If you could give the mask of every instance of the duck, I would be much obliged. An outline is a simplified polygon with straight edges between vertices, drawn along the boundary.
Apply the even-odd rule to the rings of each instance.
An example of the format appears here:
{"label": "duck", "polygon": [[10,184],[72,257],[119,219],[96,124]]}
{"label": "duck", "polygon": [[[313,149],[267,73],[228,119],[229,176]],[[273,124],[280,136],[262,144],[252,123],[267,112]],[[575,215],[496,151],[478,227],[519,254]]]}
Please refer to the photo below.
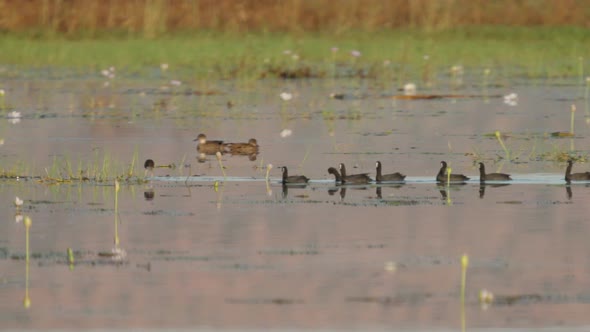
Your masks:
{"label": "duck", "polygon": [[342,179],[342,183],[359,184],[364,184],[373,181],[368,175],[368,173],[364,173],[348,175],[347,176],[346,171],[345,164],[341,163],[339,164],[341,179]]}
{"label": "duck", "polygon": [[227,145],[221,140],[207,140],[206,135],[201,133],[197,138],[192,141],[198,141],[197,151],[208,154],[214,154],[217,152],[226,152]]}
{"label": "duck", "polygon": [[281,167],[282,173],[282,184],[291,184],[289,183],[298,184],[303,184],[308,182],[309,180],[310,179],[305,176],[301,175],[288,176],[288,170],[286,166],[282,166],[284,167]]}
{"label": "duck", "polygon": [[404,181],[404,180],[406,176],[398,172],[395,173],[382,175],[382,165],[380,161],[376,161],[376,182],[380,183],[381,182],[395,181],[399,182],[400,181]]}
{"label": "duck", "polygon": [[335,182],[337,183],[341,183],[342,181],[341,175],[340,174],[336,168],[332,167],[331,167],[329,168],[328,169],[328,173],[334,175],[335,177]]}
{"label": "duck", "polygon": [[565,176],[565,178],[566,182],[575,181],[581,181],[590,180],[590,172],[578,173],[571,174],[571,172],[573,164],[573,159],[572,161],[571,159],[567,161],[568,165],[566,169]]}
{"label": "duck", "polygon": [[235,154],[248,155],[256,154],[258,153],[259,145],[257,144],[257,140],[254,138],[250,138],[248,142],[246,143],[228,143],[227,146],[231,154]]}
{"label": "duck", "polygon": [[[447,172],[447,164],[445,161],[441,161],[441,168],[438,173],[436,177],[437,182],[447,182],[448,178]],[[469,180],[470,178],[462,174],[451,174],[450,177],[450,182],[463,182]]]}
{"label": "duck", "polygon": [[484,182],[488,180],[491,181],[507,181],[512,180],[509,174],[501,173],[490,173],[486,174],[485,171],[485,167],[483,162],[479,162],[480,180],[480,182]]}

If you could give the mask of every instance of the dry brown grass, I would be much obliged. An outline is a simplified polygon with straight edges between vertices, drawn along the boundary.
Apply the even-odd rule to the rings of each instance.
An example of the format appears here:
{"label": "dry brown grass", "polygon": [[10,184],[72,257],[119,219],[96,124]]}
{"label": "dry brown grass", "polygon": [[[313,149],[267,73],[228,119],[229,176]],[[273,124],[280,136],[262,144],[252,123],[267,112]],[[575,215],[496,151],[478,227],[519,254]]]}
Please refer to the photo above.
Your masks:
{"label": "dry brown grass", "polygon": [[103,31],[116,30],[151,37],[168,32],[206,30],[229,32],[267,31],[296,33],[322,31],[336,34],[352,30],[371,31],[404,27],[431,29],[442,29],[465,25],[573,25],[590,27],[590,10],[586,0],[368,0],[124,0],[0,0],[0,30],[15,32],[41,31],[45,33],[57,33],[69,35],[98,33]]}

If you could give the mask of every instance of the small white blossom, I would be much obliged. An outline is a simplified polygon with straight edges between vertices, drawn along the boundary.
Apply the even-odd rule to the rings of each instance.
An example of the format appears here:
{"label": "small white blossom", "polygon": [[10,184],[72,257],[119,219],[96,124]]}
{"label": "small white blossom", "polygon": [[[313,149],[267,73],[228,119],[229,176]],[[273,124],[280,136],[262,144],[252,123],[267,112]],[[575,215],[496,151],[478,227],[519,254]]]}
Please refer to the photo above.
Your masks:
{"label": "small white blossom", "polygon": [[406,95],[415,95],[417,90],[416,85],[413,83],[406,83],[403,88],[405,96]]}
{"label": "small white blossom", "polygon": [[352,50],[351,53],[352,56],[356,58],[360,57],[361,56],[361,52],[357,50]]}
{"label": "small white blossom", "polygon": [[280,98],[284,101],[288,101],[292,99],[293,97],[294,96],[290,93],[286,92],[282,92],[281,94],[280,92]]}
{"label": "small white blossom", "polygon": [[504,102],[506,104],[510,106],[516,106],[518,102],[518,95],[515,93],[510,93],[510,94],[503,96]]}
{"label": "small white blossom", "polygon": [[166,71],[169,67],[170,66],[166,63],[162,63],[160,66],[160,67],[162,71]]}
{"label": "small white blossom", "polygon": [[283,129],[280,134],[281,137],[284,138],[288,137],[292,135],[292,130],[290,129]]}
{"label": "small white blossom", "polygon": [[180,86],[182,84],[181,81],[177,80],[171,80],[170,83],[171,85],[176,86]]}
{"label": "small white blossom", "polygon": [[15,206],[19,207],[23,205],[24,201],[17,196],[15,198],[15,203],[14,201]]}
{"label": "small white blossom", "polygon": [[21,112],[15,111],[11,111],[5,116],[9,119],[18,119],[22,117]]}

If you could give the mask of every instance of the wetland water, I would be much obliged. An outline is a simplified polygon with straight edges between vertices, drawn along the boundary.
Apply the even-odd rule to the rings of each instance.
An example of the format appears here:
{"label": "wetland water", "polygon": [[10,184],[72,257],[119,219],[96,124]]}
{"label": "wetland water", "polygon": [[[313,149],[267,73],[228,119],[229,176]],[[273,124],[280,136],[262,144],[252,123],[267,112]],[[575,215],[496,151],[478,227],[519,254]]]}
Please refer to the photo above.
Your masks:
{"label": "wetland water", "polygon": [[[106,87],[103,78],[37,73],[41,77],[4,80],[5,104],[23,115],[19,122],[2,119],[1,167],[28,175],[66,174],[68,160],[76,170],[79,164],[104,166],[106,154],[111,177],[127,168],[137,153],[135,172],[143,175],[143,159],[152,158],[159,165],[176,164],[176,169],[158,168],[146,184],[123,183],[115,199],[114,181],[49,184],[30,179],[0,181],[3,221],[0,225],[0,328],[73,328],[332,329],[384,330],[389,329],[460,329],[464,317],[467,330],[494,328],[505,330],[551,326],[571,330],[589,325],[590,296],[589,185],[582,183],[567,186],[562,179],[566,163],[555,159],[573,148],[572,156],[587,156],[590,128],[584,90],[574,82],[512,81],[486,90],[489,97],[482,97],[482,87],[464,86],[452,91],[445,83],[423,93],[473,96],[422,100],[391,99],[402,92],[368,81],[337,81],[325,80],[193,83],[172,86],[164,79],[115,79]],[[262,148],[256,157],[223,155],[226,181],[214,156],[199,161],[193,138],[203,131],[211,139],[244,142],[254,136]],[[405,184],[336,187],[326,168],[345,162],[350,173],[369,172],[373,178],[377,159],[383,163],[384,174],[399,171],[409,176]],[[439,186],[433,181],[443,159],[454,169],[473,178],[464,185]],[[488,170],[514,174],[512,184],[479,186],[477,164],[482,159]],[[284,164],[292,174],[304,174],[313,180],[308,186],[283,188],[278,182]],[[29,234],[30,262],[26,263],[26,226],[16,220],[15,196],[25,200],[20,212],[33,218]],[[574,138],[551,138],[550,132],[570,130],[570,104],[577,104]],[[464,314],[461,310],[461,254],[469,254]],[[484,310],[477,299],[481,288],[494,292],[497,301]],[[490,133],[501,130],[512,161],[504,161],[504,150]],[[518,92],[517,105],[507,105],[500,96]],[[577,162],[573,172],[587,171],[588,163]],[[268,185],[264,180],[266,164],[273,164]],[[67,248],[73,248],[75,264],[69,267]],[[294,94],[287,103],[278,96],[284,90]],[[344,99],[330,99],[333,91],[344,94]],[[285,128],[293,134],[281,137]]]}

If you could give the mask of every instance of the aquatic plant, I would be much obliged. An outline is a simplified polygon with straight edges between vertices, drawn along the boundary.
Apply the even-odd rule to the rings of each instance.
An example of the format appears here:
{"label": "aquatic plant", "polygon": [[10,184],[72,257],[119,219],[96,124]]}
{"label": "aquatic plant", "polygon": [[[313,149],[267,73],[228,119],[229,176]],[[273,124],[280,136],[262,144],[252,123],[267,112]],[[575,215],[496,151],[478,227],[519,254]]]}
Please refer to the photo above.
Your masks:
{"label": "aquatic plant", "polygon": [[224,177],[225,178],[226,178],[226,174],[225,169],[222,162],[222,156],[220,152],[218,152],[220,151],[216,152],[216,159],[217,159],[223,175]]}
{"label": "aquatic plant", "polygon": [[31,302],[29,294],[29,280],[30,270],[29,266],[30,262],[30,238],[29,233],[32,226],[32,221],[29,216],[25,216],[24,220],[25,230],[25,242],[26,248],[25,253],[25,262],[26,266],[25,277],[25,294],[23,302],[23,306],[27,309],[31,307]]}
{"label": "aquatic plant", "polygon": [[465,296],[466,280],[466,276],[467,270],[469,263],[469,258],[467,254],[463,254],[461,258],[461,309],[461,313],[462,331],[465,331],[466,320],[465,317]]}
{"label": "aquatic plant", "polygon": [[500,131],[495,131],[495,136],[498,141],[503,149],[507,160],[510,160],[510,154],[511,154],[510,150],[508,150],[504,143],[502,139],[502,135],[501,135]]}

